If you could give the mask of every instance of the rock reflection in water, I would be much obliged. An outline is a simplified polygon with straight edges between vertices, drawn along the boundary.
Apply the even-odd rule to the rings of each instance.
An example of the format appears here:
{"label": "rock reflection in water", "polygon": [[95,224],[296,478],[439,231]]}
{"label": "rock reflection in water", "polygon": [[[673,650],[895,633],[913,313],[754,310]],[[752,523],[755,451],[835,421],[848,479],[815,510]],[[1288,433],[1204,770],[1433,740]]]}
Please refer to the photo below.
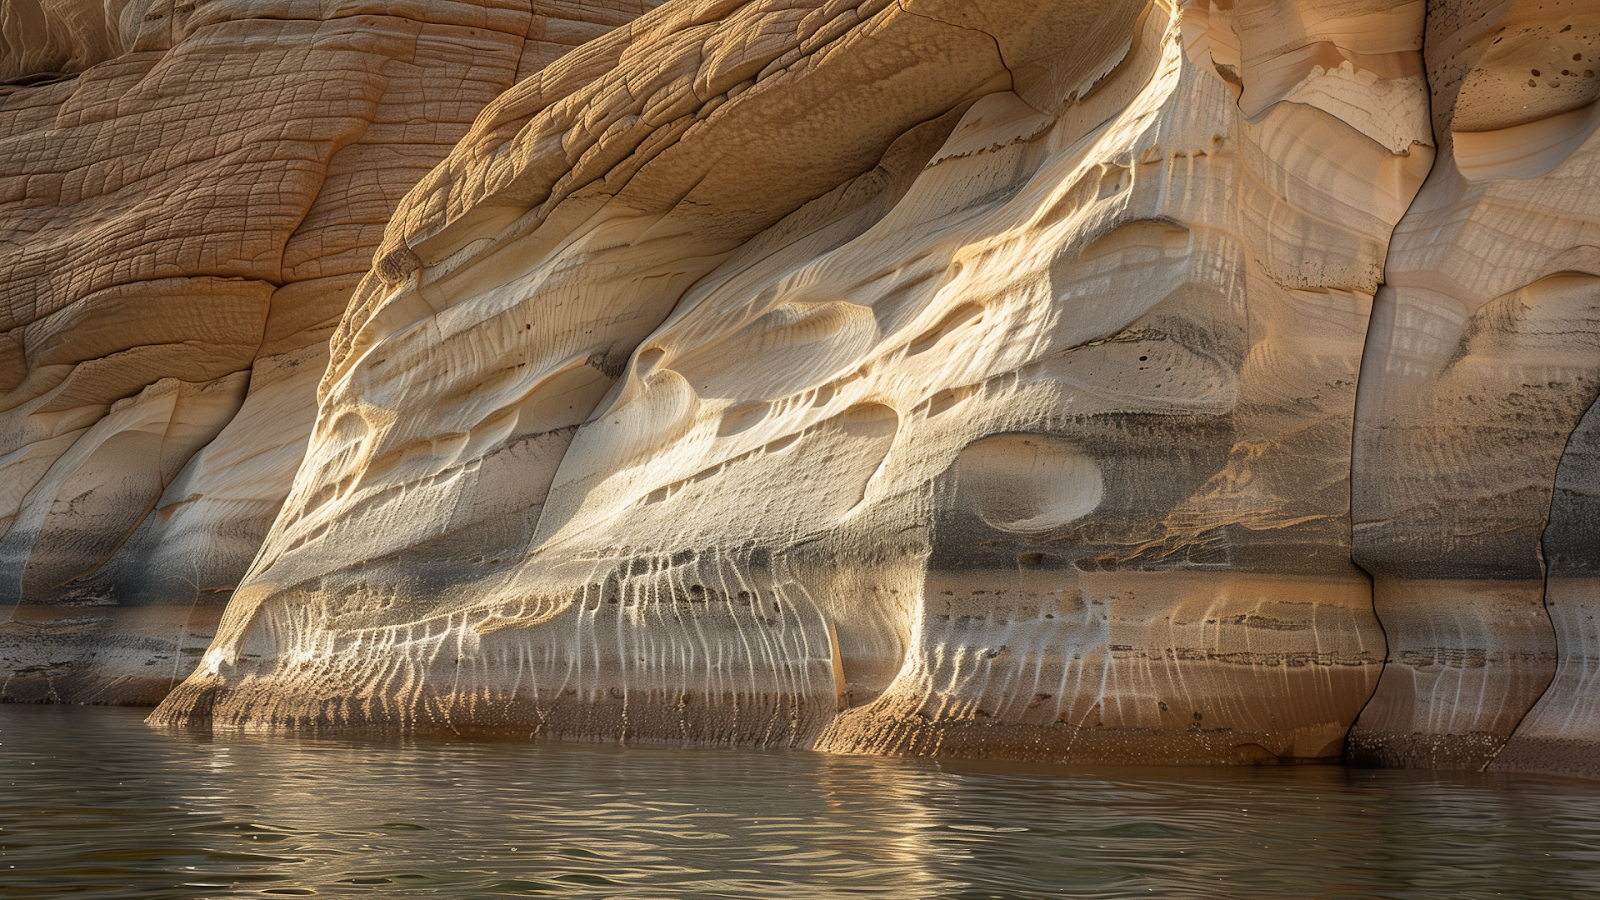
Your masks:
{"label": "rock reflection in water", "polygon": [[1247,769],[1083,769],[783,753],[481,742],[314,739],[162,732],[146,728],[135,710],[0,706],[0,896],[187,898],[292,895],[396,897],[821,898],[870,895],[913,898],[1374,898],[1577,897],[1600,885],[1600,784],[1528,776],[1352,770],[1332,766]]}

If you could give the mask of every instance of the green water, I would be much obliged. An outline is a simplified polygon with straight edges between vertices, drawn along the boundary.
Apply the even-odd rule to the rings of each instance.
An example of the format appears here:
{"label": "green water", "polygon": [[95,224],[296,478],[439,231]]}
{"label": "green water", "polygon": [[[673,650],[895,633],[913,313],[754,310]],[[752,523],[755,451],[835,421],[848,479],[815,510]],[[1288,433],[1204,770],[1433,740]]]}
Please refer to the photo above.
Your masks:
{"label": "green water", "polygon": [[1600,783],[1542,778],[1354,770],[1335,767],[1104,770],[839,757],[808,753],[620,748],[616,746],[279,738],[168,733],[147,728],[137,710],[0,705],[0,897],[181,898],[303,896],[358,897],[826,898],[875,896],[899,898],[1551,898],[1600,897]]}

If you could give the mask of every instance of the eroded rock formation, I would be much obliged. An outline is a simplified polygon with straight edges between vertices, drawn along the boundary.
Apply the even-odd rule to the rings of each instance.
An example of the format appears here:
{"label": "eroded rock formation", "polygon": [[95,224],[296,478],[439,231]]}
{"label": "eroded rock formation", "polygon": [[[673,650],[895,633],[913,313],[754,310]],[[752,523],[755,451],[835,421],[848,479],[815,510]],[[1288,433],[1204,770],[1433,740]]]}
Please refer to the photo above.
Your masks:
{"label": "eroded rock formation", "polygon": [[1203,761],[1333,756],[1376,679],[1384,652],[1365,577],[1348,558],[1347,487],[1356,369],[1388,239],[1432,159],[1420,60],[1421,6],[1380,4],[1285,33],[1276,6],[1207,15],[1184,39],[1181,11],[1142,3],[828,3],[673,5],[564,59],[505,94],[402,206],[334,341],[318,424],[300,479],[205,664],[159,714],[234,723],[468,722],[559,735],[798,743],[841,749]]}
{"label": "eroded rock formation", "polygon": [[[587,2],[556,10],[433,4],[410,11],[214,5],[144,13],[133,47],[66,82],[11,88],[1,160],[16,160],[12,388],[0,570],[19,605],[5,633],[11,656],[46,668],[8,683],[70,699],[140,700],[170,684],[127,672],[215,640],[154,721],[241,727],[374,726],[1083,761],[1262,762],[1351,755],[1380,763],[1586,771],[1598,735],[1588,680],[1600,660],[1593,597],[1597,366],[1594,140],[1600,22],[1590,4],[1275,0],[673,0],[658,9]],[[257,132],[216,111],[184,133],[241,155],[180,154],[128,188],[65,171],[121,172],[159,115],[204,96],[252,96]],[[130,639],[158,618],[167,635],[181,618],[191,644]],[[557,58],[559,34],[594,39]]]}

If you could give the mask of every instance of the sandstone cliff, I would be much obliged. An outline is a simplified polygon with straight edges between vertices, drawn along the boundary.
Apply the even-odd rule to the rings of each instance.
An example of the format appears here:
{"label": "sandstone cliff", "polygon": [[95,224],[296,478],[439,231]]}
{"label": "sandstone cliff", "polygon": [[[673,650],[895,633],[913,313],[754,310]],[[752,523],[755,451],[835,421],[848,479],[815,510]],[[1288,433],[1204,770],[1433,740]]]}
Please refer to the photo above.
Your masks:
{"label": "sandstone cliff", "polygon": [[[92,35],[40,63],[60,33],[8,0],[0,19],[0,72],[90,67],[77,77],[0,87],[0,477],[0,664],[3,698],[155,703],[198,662],[223,609],[286,497],[316,416],[315,386],[326,365],[328,339],[401,196],[451,149],[486,102],[567,50],[643,11],[638,2],[588,2],[576,8],[466,2],[309,4],[296,1],[132,4],[123,11],[125,50]],[[44,7],[83,25],[71,7]]]}
{"label": "sandstone cliff", "polygon": [[[1592,604],[1597,596],[1582,578],[1583,548],[1600,542],[1600,520],[1582,516],[1587,444],[1574,430],[1600,390],[1600,141],[1593,136],[1600,119],[1600,6],[1573,0],[1563,3],[1451,2],[1429,13],[1427,53],[1434,130],[1444,151],[1394,237],[1369,339],[1357,409],[1353,500],[1356,561],[1374,575],[1374,600],[1389,641],[1389,657],[1380,686],[1352,735],[1354,756],[1376,762],[1479,768],[1495,758],[1514,731],[1524,750],[1504,756],[1503,764],[1541,766],[1535,745],[1579,739],[1586,749],[1559,752],[1564,769],[1594,756],[1600,731],[1579,672],[1596,666]],[[1550,552],[1568,563],[1549,568]],[[1543,694],[1539,715],[1526,715]]]}
{"label": "sandstone cliff", "polygon": [[1263,762],[1352,755],[1388,764],[1583,770],[1600,734],[1587,677],[1596,665],[1593,554],[1600,280],[1594,140],[1600,17],[1587,3],[1241,0],[753,0],[517,7],[452,4],[340,9],[219,3],[149,10],[134,29],[50,58],[64,80],[20,78],[3,98],[9,396],[0,420],[0,588],[18,603],[3,634],[9,699],[154,700],[210,646],[155,720],[246,727],[373,726],[1089,761]]}
{"label": "sandstone cliff", "polygon": [[[1382,636],[1347,545],[1348,448],[1361,346],[1387,243],[1432,159],[1420,57],[1421,7],[1373,7],[1284,35],[1277,7],[1206,17],[1184,43],[1181,11],[1158,6],[1019,2],[1003,8],[950,3],[670,5],[558,62],[495,101],[444,163],[407,196],[334,338],[317,429],[297,483],[202,668],[160,714],[235,723],[466,723],[559,735],[795,743],[854,750],[1193,760],[1334,756],[1383,664]],[[1281,60],[1330,33],[1380,70]],[[1240,42],[1237,99],[1215,60],[1230,36]]]}

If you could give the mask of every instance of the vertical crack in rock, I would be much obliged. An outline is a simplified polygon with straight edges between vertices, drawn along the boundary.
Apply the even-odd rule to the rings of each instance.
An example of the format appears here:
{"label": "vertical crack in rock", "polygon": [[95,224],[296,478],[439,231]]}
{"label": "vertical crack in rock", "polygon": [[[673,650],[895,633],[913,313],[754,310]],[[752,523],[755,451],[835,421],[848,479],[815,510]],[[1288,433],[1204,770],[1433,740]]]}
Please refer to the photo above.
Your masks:
{"label": "vertical crack in rock", "polygon": [[1596,626],[1594,534],[1600,527],[1596,497],[1600,492],[1596,476],[1600,453],[1600,403],[1591,405],[1566,443],[1553,487],[1549,520],[1542,538],[1547,566],[1545,602],[1554,629],[1558,655],[1557,670],[1549,686],[1516,727],[1507,743],[1490,765],[1495,769],[1600,776],[1600,769],[1594,765],[1596,741],[1600,739],[1600,718],[1593,698],[1593,674],[1600,665],[1600,630]]}
{"label": "vertical crack in rock", "polygon": [[[1377,286],[1358,372],[1353,418],[1359,423],[1366,405],[1363,399],[1364,392],[1370,392],[1377,379],[1369,373],[1369,365],[1376,366],[1381,356],[1381,349],[1375,346],[1387,333],[1392,324],[1385,316],[1392,316],[1393,306],[1385,300],[1385,288],[1389,286],[1387,272],[1389,261],[1385,259],[1385,280]],[[1376,582],[1373,573],[1364,567],[1357,555],[1352,553],[1352,563],[1366,575],[1373,613],[1383,638],[1385,667],[1389,660],[1390,636],[1378,609]],[[1349,508],[1354,510],[1357,475],[1355,469],[1360,437],[1359,424],[1351,428],[1350,439],[1350,458],[1351,462]],[[1435,101],[1431,83],[1424,65],[1421,75],[1426,92],[1422,100],[1431,114]],[[1435,147],[1439,143],[1433,129],[1433,120],[1430,114],[1429,133]],[[1375,689],[1362,705],[1362,714],[1376,695]],[[1429,169],[1420,175],[1425,180],[1432,171],[1434,160],[1430,160]],[[1347,731],[1346,740],[1347,748],[1345,756],[1349,759]]]}
{"label": "vertical crack in rock", "polygon": [[[1563,647],[1565,635],[1552,613],[1551,593],[1550,538],[1551,524],[1555,523],[1559,529],[1564,523],[1557,518],[1557,506],[1562,485],[1563,465],[1568,463],[1568,451],[1573,448],[1573,440],[1583,429],[1585,419],[1581,419],[1568,435],[1558,456],[1558,463],[1549,487],[1550,504],[1546,511],[1543,525],[1540,530],[1536,551],[1542,584],[1540,598],[1550,630],[1550,637],[1556,648],[1556,675],[1560,674],[1562,656],[1572,654],[1574,647]],[[1510,732],[1514,738],[1557,681],[1555,675],[1540,693],[1536,700],[1511,727]],[[1495,763],[1507,745],[1503,744],[1483,766],[1485,770]]]}

